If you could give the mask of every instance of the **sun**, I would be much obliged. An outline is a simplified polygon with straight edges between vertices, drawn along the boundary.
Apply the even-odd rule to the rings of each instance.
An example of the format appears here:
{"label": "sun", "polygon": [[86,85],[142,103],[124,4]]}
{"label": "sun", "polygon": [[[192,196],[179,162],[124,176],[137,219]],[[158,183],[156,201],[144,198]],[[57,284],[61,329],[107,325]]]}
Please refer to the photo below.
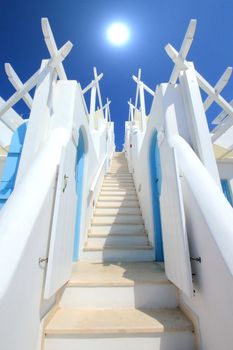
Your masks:
{"label": "sun", "polygon": [[130,32],[128,27],[124,24],[119,22],[117,22],[110,25],[107,30],[107,37],[110,42],[114,45],[119,46],[126,44],[128,41],[130,36]]}

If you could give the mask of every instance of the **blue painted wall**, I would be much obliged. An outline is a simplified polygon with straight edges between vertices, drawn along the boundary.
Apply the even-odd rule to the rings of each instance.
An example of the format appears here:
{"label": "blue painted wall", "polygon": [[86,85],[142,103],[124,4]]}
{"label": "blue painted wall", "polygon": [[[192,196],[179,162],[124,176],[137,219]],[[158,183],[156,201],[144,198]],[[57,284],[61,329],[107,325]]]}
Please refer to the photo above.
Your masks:
{"label": "blue painted wall", "polygon": [[232,192],[229,184],[229,181],[225,179],[221,179],[221,183],[223,192],[225,196],[231,205],[233,206]]}
{"label": "blue painted wall", "polygon": [[162,236],[161,219],[160,212],[160,204],[159,199],[161,192],[161,175],[160,158],[158,145],[157,140],[157,132],[155,131],[152,136],[150,147],[149,160],[150,166],[151,188],[151,197],[153,210],[154,232],[155,245],[156,261],[164,261],[163,249]]}
{"label": "blue painted wall", "polygon": [[9,152],[7,156],[6,162],[4,167],[3,174],[0,184],[0,208],[2,208],[12,192],[14,188],[18,169],[22,151],[25,136],[27,127],[27,123],[24,123],[16,130],[12,137]]}
{"label": "blue painted wall", "polygon": [[84,170],[85,148],[85,144],[83,134],[80,128],[79,135],[79,141],[77,149],[76,164],[75,172],[76,174],[76,189],[77,197],[76,218],[75,233],[74,244],[73,257],[73,261],[78,261],[79,251],[80,232],[81,224],[82,205],[83,189],[83,180]]}

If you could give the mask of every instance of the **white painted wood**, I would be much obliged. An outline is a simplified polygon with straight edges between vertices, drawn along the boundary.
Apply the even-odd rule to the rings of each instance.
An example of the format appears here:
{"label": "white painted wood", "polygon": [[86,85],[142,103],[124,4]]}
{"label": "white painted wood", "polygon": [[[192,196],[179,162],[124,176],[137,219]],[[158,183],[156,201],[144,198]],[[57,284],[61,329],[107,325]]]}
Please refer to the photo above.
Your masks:
{"label": "white painted wood", "polygon": [[161,164],[163,177],[160,201],[163,238],[164,257],[165,263],[165,269],[167,277],[171,281],[188,296],[192,297],[193,293],[192,276],[188,243],[185,220],[184,206],[178,169],[176,156],[174,150],[170,148],[166,142],[163,142],[160,149],[161,158],[167,160]]}
{"label": "white painted wood", "polygon": [[[44,35],[44,39],[51,57],[55,56],[58,52],[57,46],[51,29],[49,22],[47,18],[42,18],[41,20],[42,30]],[[61,62],[56,66],[56,70],[58,75],[60,79],[67,80],[67,77],[63,66]]]}
{"label": "white painted wood", "polygon": [[7,120],[2,119],[2,117],[6,111],[12,107],[14,105],[26,94],[36,85],[41,83],[49,72],[50,72],[51,67],[55,67],[61,62],[62,62],[69,53],[72,48],[73,45],[69,41],[57,52],[58,53],[49,60],[44,60],[45,64],[43,65],[43,69],[40,69],[25,82],[23,86],[10,97],[0,109],[0,117],[11,129],[11,127],[7,122]]}
{"label": "white painted wood", "polygon": [[99,81],[97,79],[98,76],[96,67],[94,67],[94,79],[95,77],[97,91],[99,103],[100,109],[103,110],[103,108],[101,94],[99,86]]}
{"label": "white painted wood", "polygon": [[[195,19],[191,19],[182,44],[181,47],[180,51],[178,55],[178,61],[180,58],[183,62],[184,61],[190,49],[192,43],[196,28],[197,21]],[[175,84],[178,78],[180,71],[179,67],[175,66],[173,69],[171,76],[169,80],[170,83]]]}
{"label": "white painted wood", "polygon": [[[227,68],[217,83],[214,88],[216,93],[216,94],[220,94],[220,93],[227,84],[231,76],[232,72],[232,67],[227,67]],[[209,110],[208,109],[214,101],[209,95],[203,103],[205,111]]]}
{"label": "white painted wood", "polygon": [[91,83],[88,84],[82,91],[83,95],[93,87],[96,82],[101,80],[103,76],[103,73],[102,73],[98,75],[95,80],[92,80]]}
{"label": "white painted wood", "polygon": [[[16,90],[17,91],[18,91],[23,87],[23,83],[22,82],[16,73],[13,68],[9,63],[5,63],[5,71],[7,75],[9,80]],[[26,93],[22,98],[30,110],[32,107],[32,102],[33,102],[32,98],[29,93]]]}
{"label": "white painted wood", "polygon": [[[135,100],[135,108],[137,109],[138,102],[139,92],[139,83],[137,83],[136,93]],[[138,72],[137,81],[140,82],[141,80],[141,70],[139,67]]]}
{"label": "white painted wood", "polygon": [[[155,93],[152,89],[147,86],[144,82],[138,80],[138,79],[134,74],[132,77],[134,81],[138,84],[139,83],[143,86],[144,90],[146,90],[150,95],[154,97]],[[130,104],[131,102],[131,98],[129,102]]]}
{"label": "white painted wood", "polygon": [[215,180],[219,187],[221,187],[219,176],[212,144],[210,136],[207,122],[206,117],[203,106],[199,87],[194,66],[190,64],[190,68],[185,71],[180,78],[180,83],[182,87],[182,94],[186,103],[186,112],[188,115],[187,122],[189,126],[191,142],[192,146],[199,157],[208,170]]}
{"label": "white painted wood", "polygon": [[70,277],[72,266],[73,244],[75,223],[76,199],[75,192],[76,194],[75,173],[74,174],[75,166],[76,149],[71,139],[67,146],[63,150],[58,175],[57,185],[52,224],[51,235],[48,258],[48,262],[45,285],[44,295],[45,299],[49,299],[53,295],[65,284]]}

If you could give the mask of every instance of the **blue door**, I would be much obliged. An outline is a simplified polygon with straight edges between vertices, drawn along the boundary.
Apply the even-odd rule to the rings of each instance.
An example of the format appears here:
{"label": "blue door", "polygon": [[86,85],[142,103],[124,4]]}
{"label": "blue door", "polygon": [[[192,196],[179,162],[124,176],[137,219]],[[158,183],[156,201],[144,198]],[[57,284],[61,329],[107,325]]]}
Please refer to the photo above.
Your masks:
{"label": "blue door", "polygon": [[161,191],[161,175],[160,158],[159,149],[157,141],[157,133],[156,130],[153,134],[150,145],[150,150],[149,159],[150,167],[151,189],[151,199],[153,210],[154,235],[155,245],[156,261],[164,261],[163,251],[162,234],[161,224],[160,207],[160,203],[159,199]]}
{"label": "blue door", "polygon": [[75,235],[74,242],[73,261],[78,261],[79,251],[80,232],[81,226],[82,204],[83,192],[83,180],[84,170],[85,150],[85,146],[83,134],[80,128],[79,135],[79,140],[77,149],[76,166],[75,171],[76,175],[76,187],[77,199],[76,216]]}
{"label": "blue door", "polygon": [[17,128],[12,137],[12,138],[9,150],[3,171],[3,175],[0,184],[0,208],[2,208],[5,203],[10,196],[14,188],[18,170],[20,160],[24,141],[27,128],[27,123],[23,123],[22,125]]}
{"label": "blue door", "polygon": [[223,192],[225,196],[231,205],[232,207],[233,205],[232,192],[230,186],[229,181],[226,179],[221,179],[221,184]]}

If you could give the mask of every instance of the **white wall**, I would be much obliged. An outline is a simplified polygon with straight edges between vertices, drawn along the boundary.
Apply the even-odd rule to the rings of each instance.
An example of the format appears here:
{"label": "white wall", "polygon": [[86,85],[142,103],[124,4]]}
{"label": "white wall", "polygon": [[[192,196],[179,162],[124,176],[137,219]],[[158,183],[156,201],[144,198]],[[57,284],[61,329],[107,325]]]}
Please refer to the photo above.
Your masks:
{"label": "white wall", "polygon": [[[224,248],[220,248],[217,243],[211,227],[206,222],[200,207],[182,176],[182,195],[184,199],[186,229],[188,234],[190,255],[194,257],[201,257],[201,265],[197,262],[192,262],[192,269],[195,274],[194,281],[195,296],[191,298],[180,291],[180,305],[187,310],[191,310],[192,318],[197,318],[197,323],[200,328],[200,348],[204,350],[231,349],[233,341],[232,323],[233,319],[233,305],[232,301],[233,289],[233,278],[223,256]],[[161,98],[155,97],[151,110],[150,117],[145,135],[138,130],[131,131],[127,122],[127,134],[125,141],[125,148],[134,170],[134,176],[137,192],[140,185],[142,190],[138,193],[145,223],[151,237],[153,229],[150,195],[149,165],[148,160],[151,135],[155,127],[159,130],[161,139],[174,130],[183,136],[190,145],[195,149],[191,135],[190,123],[186,119],[191,117],[187,112],[186,98],[179,86],[167,86],[162,84],[158,92]],[[205,154],[212,178],[216,178],[215,168],[213,154],[210,148],[209,134],[203,133],[196,135],[202,139],[198,140],[200,153],[202,147],[206,147]],[[211,205],[218,207],[222,200],[226,202],[219,189],[216,198],[214,190],[211,198]],[[164,120],[165,114],[168,110],[172,118],[168,117],[168,123],[165,127]],[[222,167],[220,173],[229,174],[231,167],[227,169]],[[132,156],[130,157],[129,141],[132,136],[132,149],[131,147]],[[169,159],[160,159],[166,163]],[[227,225],[225,217],[223,226]],[[193,115],[193,118],[198,118],[198,115]],[[218,195],[222,196],[220,203]],[[206,137],[209,142],[204,142]],[[176,125],[172,125],[174,119]],[[210,184],[206,181],[206,187]],[[221,228],[218,233],[221,235]]]}
{"label": "white wall", "polygon": [[[99,130],[94,138],[90,129],[83,105],[80,85],[73,81],[59,81],[52,86],[53,94],[48,108],[47,103],[51,92],[48,79],[44,81],[45,89],[41,89],[41,84],[35,95],[36,101],[33,105],[29,127],[26,136],[26,146],[22,155],[21,168],[18,181],[13,193],[0,213],[0,273],[1,277],[0,292],[0,348],[6,350],[35,350],[40,342],[41,321],[55,301],[56,295],[46,302],[43,296],[43,286],[47,267],[39,267],[39,257],[45,258],[48,254],[54,204],[54,195],[56,188],[56,176],[57,168],[60,162],[61,148],[65,147],[75,128],[78,133],[80,127],[82,128],[87,146],[84,175],[83,204],[81,231],[83,235],[81,239],[80,250],[85,240],[86,223],[90,220],[93,208],[92,202],[96,198],[105,169],[104,167],[92,198],[89,193],[90,184],[106,151],[106,127]],[[108,146],[109,152],[113,149],[113,125],[110,125],[109,130]],[[46,111],[42,123],[38,111]],[[34,140],[33,134],[37,133],[37,129],[45,127]],[[71,195],[76,197],[76,192]],[[43,108],[43,102],[47,107]]]}

